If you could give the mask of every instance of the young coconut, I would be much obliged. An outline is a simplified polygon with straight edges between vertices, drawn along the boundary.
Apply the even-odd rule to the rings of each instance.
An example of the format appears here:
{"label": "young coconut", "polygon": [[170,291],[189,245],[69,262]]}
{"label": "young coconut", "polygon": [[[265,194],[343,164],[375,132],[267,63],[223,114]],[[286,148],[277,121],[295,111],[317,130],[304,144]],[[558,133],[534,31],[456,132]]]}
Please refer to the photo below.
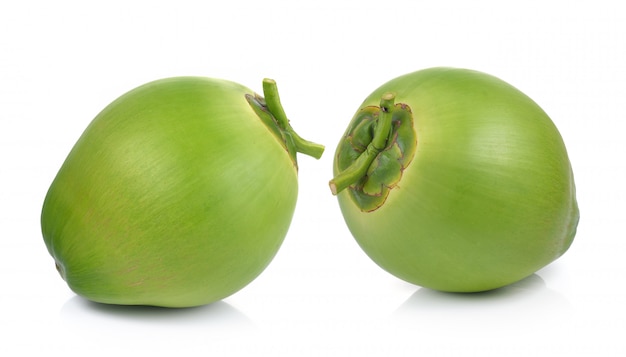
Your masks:
{"label": "young coconut", "polygon": [[302,140],[291,128],[280,103],[275,81],[267,79],[263,82],[265,99],[244,86],[228,81],[197,77],[177,77],[154,81],[132,90],[114,101],[95,117],[74,146],[51,185],[44,202],[41,218],[43,237],[61,275],[73,291],[89,300],[112,304],[187,307],[207,304],[224,298],[238,291],[258,276],[275,256],[288,230],[295,207],[298,187],[296,153],[300,152],[318,158],[322,156],[323,146]]}
{"label": "young coconut", "polygon": [[384,84],[367,97],[354,116],[336,150],[333,169],[335,178],[329,182],[332,192],[337,195],[342,214],[354,238],[371,259],[393,275],[420,286],[448,292],[476,292],[499,288],[527,277],[561,256],[571,246],[579,219],[573,174],[563,140],[551,119],[534,101],[512,86],[490,75],[466,69],[432,68],[403,75]]}

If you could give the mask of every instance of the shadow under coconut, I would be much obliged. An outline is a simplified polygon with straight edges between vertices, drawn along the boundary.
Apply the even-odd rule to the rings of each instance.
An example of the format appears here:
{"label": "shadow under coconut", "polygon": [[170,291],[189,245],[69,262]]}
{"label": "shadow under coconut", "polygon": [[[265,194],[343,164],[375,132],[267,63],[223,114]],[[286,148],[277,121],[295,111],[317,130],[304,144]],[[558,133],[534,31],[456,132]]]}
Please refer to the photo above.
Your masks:
{"label": "shadow under coconut", "polygon": [[65,303],[61,310],[61,316],[68,320],[82,319],[88,313],[91,318],[95,317],[113,322],[114,320],[144,324],[157,325],[161,324],[168,325],[176,324],[185,325],[226,326],[230,325],[237,326],[252,326],[251,320],[240,311],[224,301],[219,301],[203,306],[184,308],[168,308],[149,306],[115,305],[94,302],[75,295]]}
{"label": "shadow under coconut", "polygon": [[524,279],[504,287],[488,291],[475,293],[450,293],[437,291],[425,288],[420,288],[412,295],[393,313],[392,318],[400,320],[408,323],[428,321],[440,326],[447,326],[451,324],[470,328],[478,322],[497,326],[501,326],[515,320],[518,327],[527,323],[532,324],[537,322],[562,321],[564,317],[569,316],[572,308],[568,300],[561,294],[548,288],[544,280],[536,273]]}

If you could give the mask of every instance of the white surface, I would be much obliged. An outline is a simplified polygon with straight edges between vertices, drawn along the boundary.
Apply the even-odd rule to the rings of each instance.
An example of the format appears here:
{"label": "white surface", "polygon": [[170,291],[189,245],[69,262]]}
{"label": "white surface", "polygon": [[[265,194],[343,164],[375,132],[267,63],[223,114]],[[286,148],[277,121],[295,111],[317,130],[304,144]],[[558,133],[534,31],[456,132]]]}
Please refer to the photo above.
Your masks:
{"label": "white surface", "polygon": [[[0,322],[0,355],[124,356],[134,354],[297,356],[437,356],[568,356],[575,355],[626,356],[626,314],[624,209],[626,173],[624,128],[626,68],[626,13],[617,1],[467,1],[362,1],[248,1],[192,2],[136,1],[76,2],[60,1],[10,1],[0,4]],[[328,146],[322,160],[300,157],[300,196],[290,231],[276,259],[257,280],[225,301],[196,309],[178,310],[100,306],[76,297],[58,276],[40,235],[39,214],[45,192],[72,145],[93,117],[110,101],[133,87],[160,77],[191,74],[230,79],[260,92],[263,77],[276,79],[285,109],[295,129],[306,138]],[[472,68],[499,76],[527,93],[549,113],[564,136],[575,172],[581,215],[579,233],[569,253],[518,285],[485,294],[462,296],[437,293],[401,282],[374,265],[355,244],[327,187],[335,145],[362,99],[383,82],[410,71],[442,65]]]}

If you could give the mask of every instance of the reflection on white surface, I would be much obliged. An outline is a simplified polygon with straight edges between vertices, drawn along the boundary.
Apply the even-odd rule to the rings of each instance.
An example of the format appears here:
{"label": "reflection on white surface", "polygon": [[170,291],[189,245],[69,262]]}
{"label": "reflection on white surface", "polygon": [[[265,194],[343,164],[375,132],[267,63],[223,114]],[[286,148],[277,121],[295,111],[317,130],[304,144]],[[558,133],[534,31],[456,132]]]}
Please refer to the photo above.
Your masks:
{"label": "reflection on white surface", "polygon": [[536,273],[524,279],[505,287],[489,291],[477,293],[446,293],[424,288],[418,289],[393,315],[399,318],[420,315],[456,316],[475,317],[479,315],[487,314],[496,320],[509,316],[515,316],[540,314],[544,317],[560,315],[566,313],[572,309],[568,300],[561,294],[548,288],[542,278]]}
{"label": "reflection on white surface", "polygon": [[65,350],[76,356],[87,356],[138,355],[151,354],[184,356],[197,355],[199,351],[223,351],[234,347],[235,337],[241,333],[254,335],[257,329],[247,316],[224,301],[193,308],[175,309],[144,306],[123,306],[94,303],[75,295],[67,301],[60,310],[60,325],[54,328],[58,337],[56,351]]}
{"label": "reflection on white surface", "polygon": [[251,320],[240,311],[224,301],[218,301],[208,305],[196,307],[178,309],[147,306],[135,306],[111,305],[92,302],[79,296],[74,296],[65,303],[61,310],[61,316],[64,321],[79,323],[83,320],[95,318],[112,323],[148,324],[153,326],[164,325],[179,325],[190,326],[204,325],[208,327],[213,326],[219,326],[220,328],[253,326]]}
{"label": "reflection on white surface", "polygon": [[516,283],[493,291],[477,293],[445,293],[423,288],[419,289],[392,314],[392,318],[397,328],[418,334],[426,344],[442,343],[447,340],[447,336],[456,336],[451,343],[455,344],[455,348],[478,348],[500,352],[525,352],[532,353],[530,346],[559,350],[560,341],[565,341],[572,338],[567,331],[571,332],[575,323],[575,311],[567,298],[558,292],[550,289],[539,275],[534,274]]}

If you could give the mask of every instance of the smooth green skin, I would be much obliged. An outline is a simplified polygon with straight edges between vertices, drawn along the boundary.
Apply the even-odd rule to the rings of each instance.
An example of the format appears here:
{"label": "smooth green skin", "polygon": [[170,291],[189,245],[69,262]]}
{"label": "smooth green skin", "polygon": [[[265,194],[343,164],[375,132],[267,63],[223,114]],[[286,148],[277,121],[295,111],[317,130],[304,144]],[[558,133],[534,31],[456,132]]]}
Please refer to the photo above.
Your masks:
{"label": "smooth green skin", "polygon": [[[479,292],[504,286],[530,275],[559,257],[568,249],[574,238],[579,217],[572,171],[564,143],[556,127],[544,111],[528,97],[510,85],[492,76],[471,70],[447,68],[432,68],[401,76],[386,83],[372,93],[360,107],[379,104],[381,96],[388,92],[396,93],[396,103],[407,103],[414,113],[417,147],[414,158],[382,207],[372,212],[362,212],[345,190],[338,194],[338,201],[347,225],[358,243],[371,259],[393,275],[420,286],[448,292]],[[339,174],[335,160],[334,175]]]}
{"label": "smooth green skin", "polygon": [[244,96],[254,92],[233,82],[195,77],[179,77],[152,82],[130,91],[106,107],[90,124],[73,148],[54,180],[45,199],[41,220],[44,240],[63,277],[74,292],[93,301],[115,304],[185,307],[207,304],[228,296],[241,289],[259,275],[274,257],[286,234],[295,208],[297,193],[297,170],[285,147],[259,118]]}

